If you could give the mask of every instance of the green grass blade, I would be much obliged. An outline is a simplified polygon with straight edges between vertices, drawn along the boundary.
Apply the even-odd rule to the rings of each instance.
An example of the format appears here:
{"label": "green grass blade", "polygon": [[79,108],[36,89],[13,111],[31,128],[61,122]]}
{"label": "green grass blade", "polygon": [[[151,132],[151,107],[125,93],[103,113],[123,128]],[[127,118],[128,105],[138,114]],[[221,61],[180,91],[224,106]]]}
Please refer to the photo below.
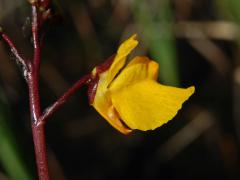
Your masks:
{"label": "green grass blade", "polygon": [[29,180],[33,179],[28,171],[19,154],[17,146],[15,140],[7,123],[9,119],[8,106],[3,99],[2,93],[0,96],[0,160],[3,167],[7,173],[11,180]]}
{"label": "green grass blade", "polygon": [[145,1],[141,0],[135,0],[133,4],[133,13],[136,23],[140,30],[143,34],[145,39],[149,44],[150,52],[154,59],[159,62],[160,66],[159,76],[161,81],[166,84],[178,86],[179,84],[178,70],[177,65],[176,54],[176,50],[174,37],[172,32],[171,21],[171,10],[170,5],[168,0],[159,1],[162,3],[157,3],[157,8],[154,8]]}

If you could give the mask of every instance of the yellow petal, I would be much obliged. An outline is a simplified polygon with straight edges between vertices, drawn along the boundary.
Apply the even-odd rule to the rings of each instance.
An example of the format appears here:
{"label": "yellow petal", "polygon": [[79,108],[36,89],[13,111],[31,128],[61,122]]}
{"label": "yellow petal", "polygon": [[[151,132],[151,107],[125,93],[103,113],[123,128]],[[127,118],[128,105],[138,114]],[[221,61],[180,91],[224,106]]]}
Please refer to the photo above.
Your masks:
{"label": "yellow petal", "polygon": [[109,70],[108,71],[108,77],[107,75],[105,84],[109,85],[116,75],[125,64],[127,55],[137,46],[138,42],[136,39],[137,35],[135,34],[128,39],[122,43],[118,49],[117,53],[111,66]]}
{"label": "yellow petal", "polygon": [[109,88],[111,92],[133,84],[136,83],[145,79],[150,79],[155,80],[157,79],[158,71],[158,64],[155,62],[146,57],[142,57],[138,56],[131,60],[130,62],[120,73],[112,83]]}
{"label": "yellow petal", "polygon": [[103,72],[105,73],[101,73],[100,76],[97,89],[92,106],[108,121],[111,125],[122,133],[125,134],[127,134],[131,132],[131,130],[124,125],[120,119],[119,115],[118,114],[113,107],[110,98],[108,91],[105,85],[104,84],[107,74],[107,72]]}
{"label": "yellow petal", "polygon": [[111,97],[113,105],[119,114],[122,120],[132,129],[137,129],[145,131],[148,130],[152,130],[166,123],[174,117],[178,111],[182,107],[182,103],[186,101],[194,92],[194,87],[190,87],[186,89],[177,88],[168,86],[161,85],[154,81],[148,79],[127,87],[121,90],[112,92]]}
{"label": "yellow petal", "polygon": [[[110,124],[121,132],[125,134],[129,133],[131,130],[126,127],[125,126],[121,121],[118,114],[116,112],[112,105],[112,103],[109,96],[108,90],[108,86],[120,70],[125,64],[127,55],[137,46],[138,42],[139,41],[135,40],[136,36],[135,34],[121,44],[114,59],[112,64],[108,70],[104,72],[99,74],[99,80],[97,89],[92,106],[107,120]],[[94,74],[94,69],[93,72]]]}
{"label": "yellow petal", "polygon": [[152,60],[145,56],[139,56],[135,57],[133,60],[132,59],[126,67],[127,68],[128,68],[134,65],[139,64],[146,64],[147,66],[147,77],[145,78],[149,78],[155,80],[157,79],[158,75],[159,66],[158,63]]}

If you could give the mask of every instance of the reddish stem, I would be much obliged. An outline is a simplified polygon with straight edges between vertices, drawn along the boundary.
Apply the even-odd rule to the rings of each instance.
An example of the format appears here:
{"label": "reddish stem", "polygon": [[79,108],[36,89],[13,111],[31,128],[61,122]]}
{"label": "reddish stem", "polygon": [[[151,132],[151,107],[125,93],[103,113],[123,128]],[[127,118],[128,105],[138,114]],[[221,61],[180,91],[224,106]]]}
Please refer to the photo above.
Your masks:
{"label": "reddish stem", "polygon": [[12,40],[7,35],[0,31],[0,35],[10,47],[13,53],[17,59],[17,63],[21,64],[21,67],[24,73],[24,76],[27,80],[28,85],[29,89],[29,101],[31,114],[32,124],[32,129],[35,152],[37,168],[38,170],[39,180],[50,180],[47,157],[46,149],[45,134],[45,124],[48,118],[69,99],[70,96],[74,93],[81,87],[92,79],[91,75],[87,75],[78,80],[75,84],[71,87],[52,105],[44,111],[44,113],[41,112],[41,108],[39,90],[39,73],[41,57],[41,50],[39,34],[40,30],[40,27],[43,22],[42,15],[39,11],[39,5],[41,5],[45,8],[47,8],[49,4],[49,0],[29,0],[32,6],[32,28],[33,42],[34,48],[33,61],[31,62],[22,57]]}
{"label": "reddish stem", "polygon": [[38,80],[34,73],[35,69],[33,68],[30,74],[28,85],[29,87],[30,109],[31,113],[32,125],[32,129],[33,137],[35,152],[37,168],[38,170],[39,180],[50,180],[47,157],[46,149],[45,134],[45,129],[44,124],[38,122],[41,115],[41,110],[40,106],[39,93]]}
{"label": "reddish stem", "polygon": [[40,119],[41,124],[42,123],[46,123],[46,122],[50,116],[62,106],[70,97],[73,94],[81,87],[87,83],[91,80],[91,75],[85,75],[80,79],[62,95],[59,99],[55,101],[55,103],[51,105],[51,106],[47,108]]}
{"label": "reddish stem", "polygon": [[29,81],[28,80],[29,92],[30,104],[32,123],[32,129],[34,145],[35,150],[36,162],[38,170],[39,179],[42,180],[50,180],[47,157],[46,149],[45,134],[45,127],[43,123],[40,123],[41,112],[41,108],[39,92],[39,75],[41,52],[39,33],[40,29],[39,24],[40,21],[39,12],[38,8],[36,4],[34,5],[33,3],[32,8],[32,32],[33,38],[34,52],[32,65],[31,67]]}
{"label": "reddish stem", "polygon": [[33,40],[34,50],[33,65],[35,69],[34,71],[36,76],[38,76],[39,72],[40,62],[41,49],[40,47],[39,30],[40,30],[39,23],[40,22],[39,18],[39,14],[38,7],[34,5],[32,7],[32,30]]}
{"label": "reddish stem", "polygon": [[33,138],[35,149],[35,154],[38,170],[38,172],[39,180],[50,180],[50,178],[47,161],[46,147],[45,144],[46,144],[45,139],[45,128],[44,124],[40,124],[38,125],[32,124]]}
{"label": "reddish stem", "polygon": [[[47,158],[46,151],[45,134],[44,130],[45,130],[44,124],[38,123],[39,122],[39,118],[41,115],[41,110],[39,94],[39,88],[38,84],[39,80],[38,67],[38,63],[34,63],[32,66],[32,62],[28,62],[26,65],[26,61],[20,54],[12,40],[5,34],[1,32],[1,35],[5,41],[9,46],[11,49],[13,53],[17,58],[17,63],[20,63],[24,73],[24,75],[27,80],[28,85],[29,89],[29,98],[30,108],[32,123],[32,128],[33,138],[35,150],[36,162],[38,170],[39,178],[41,180],[50,180],[50,178],[48,168]],[[34,62],[40,62],[40,50],[38,44],[38,31],[39,30],[35,31],[38,27],[35,23],[38,21],[34,21],[33,26],[34,26],[33,31],[34,37]],[[35,17],[36,13],[33,13],[34,18],[33,19],[37,20],[37,16]],[[27,71],[27,73],[24,72]]]}
{"label": "reddish stem", "polygon": [[27,63],[24,57],[22,57],[22,55],[16,47],[12,40],[11,39],[8,35],[2,32],[0,32],[0,34],[5,42],[7,43],[11,50],[14,55],[15,55],[17,63],[22,65],[25,69],[29,69],[27,67]]}
{"label": "reddish stem", "polygon": [[39,73],[41,56],[41,50],[39,34],[40,28],[40,14],[36,5],[32,5],[32,31],[33,37],[34,53],[28,85],[29,85],[30,107],[31,108],[32,126],[33,138],[35,147],[36,161],[39,177],[40,180],[48,180],[50,179],[48,167],[46,148],[45,137],[45,124],[50,115],[54,113],[59,107],[65,103],[68,98],[90,79],[89,75],[85,76],[78,81],[70,88],[51,106],[46,110],[44,114],[41,113],[41,107],[39,95]]}

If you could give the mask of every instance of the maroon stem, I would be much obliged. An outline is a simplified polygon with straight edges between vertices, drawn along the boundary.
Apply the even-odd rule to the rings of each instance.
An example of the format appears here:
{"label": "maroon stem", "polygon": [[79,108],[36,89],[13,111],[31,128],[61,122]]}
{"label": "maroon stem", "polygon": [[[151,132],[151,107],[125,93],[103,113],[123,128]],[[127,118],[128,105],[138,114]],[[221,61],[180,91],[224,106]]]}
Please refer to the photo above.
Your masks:
{"label": "maroon stem", "polygon": [[39,11],[37,5],[32,5],[32,32],[33,38],[34,52],[32,65],[30,70],[29,81],[28,80],[29,92],[30,104],[32,123],[32,129],[33,137],[35,152],[37,168],[38,170],[39,180],[50,180],[49,170],[48,165],[46,149],[45,134],[45,127],[43,123],[40,123],[41,112],[41,108],[39,90],[39,74],[41,54],[41,50],[39,36],[39,29],[40,31],[39,23],[40,19],[39,18]]}
{"label": "maroon stem", "polygon": [[38,170],[39,180],[50,180],[47,157],[46,145],[45,136],[45,124],[48,118],[69,99],[69,97],[85,84],[92,80],[91,75],[87,75],[78,80],[75,84],[71,87],[54,103],[42,113],[41,108],[39,90],[39,74],[41,55],[41,50],[39,34],[40,28],[42,21],[41,12],[40,14],[38,5],[43,5],[46,9],[49,3],[49,0],[33,0],[28,2],[30,2],[32,6],[32,28],[33,42],[34,48],[33,61],[28,61],[23,57],[21,55],[12,40],[7,35],[0,31],[0,35],[5,41],[9,46],[11,50],[17,59],[17,63],[21,64],[21,67],[23,71],[28,84],[29,90],[29,100],[32,124],[32,129],[36,160],[37,168]]}
{"label": "maroon stem", "polygon": [[34,4],[32,7],[32,30],[33,40],[34,50],[33,65],[35,69],[34,68],[35,76],[38,76],[39,72],[40,62],[41,49],[40,45],[39,32],[40,27],[39,26],[39,14],[38,9]]}
{"label": "maroon stem", "polygon": [[91,80],[91,75],[85,75],[69,88],[59,99],[55,101],[55,103],[51,105],[51,106],[47,108],[40,119],[41,124],[42,123],[46,123],[46,122],[52,114],[60,108],[70,97],[73,94],[81,87],[87,83]]}
{"label": "maroon stem", "polygon": [[89,81],[91,77],[90,75],[85,76],[78,81],[70,88],[51,106],[42,114],[41,112],[41,108],[39,92],[39,76],[41,48],[40,44],[39,33],[40,25],[39,21],[40,15],[36,6],[32,4],[32,30],[33,38],[34,52],[33,61],[32,65],[30,69],[29,81],[28,82],[29,88],[30,104],[32,121],[32,125],[33,139],[35,147],[36,162],[38,170],[39,178],[41,180],[48,180],[50,179],[48,167],[46,148],[45,135],[45,124],[50,115],[54,113],[59,107],[65,103],[67,99],[83,85]]}
{"label": "maroon stem", "polygon": [[32,129],[33,137],[35,152],[37,168],[38,170],[39,180],[50,180],[47,157],[46,149],[45,134],[45,127],[43,123],[39,123],[39,119],[41,115],[40,105],[38,87],[38,82],[36,81],[35,76],[31,76],[33,74],[31,74],[29,80],[29,91],[30,105],[32,124]]}
{"label": "maroon stem", "polygon": [[45,144],[46,144],[45,139],[45,128],[44,124],[41,124],[37,125],[33,124],[32,127],[33,134],[33,138],[35,150],[35,154],[38,170],[38,172],[39,180],[50,180],[50,178],[47,161],[46,147]]}
{"label": "maroon stem", "polygon": [[0,32],[1,35],[4,41],[7,43],[11,50],[14,55],[15,55],[17,63],[21,64],[26,70],[27,68],[27,64],[24,57],[23,58],[20,52],[19,54],[19,52],[15,45],[11,39],[8,35],[2,32]]}

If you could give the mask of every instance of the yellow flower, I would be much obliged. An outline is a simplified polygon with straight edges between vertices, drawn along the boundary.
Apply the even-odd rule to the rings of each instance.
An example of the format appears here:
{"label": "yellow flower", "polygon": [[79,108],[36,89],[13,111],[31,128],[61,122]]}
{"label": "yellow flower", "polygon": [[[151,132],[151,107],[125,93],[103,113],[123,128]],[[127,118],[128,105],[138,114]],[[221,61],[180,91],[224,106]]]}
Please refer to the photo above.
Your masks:
{"label": "yellow flower", "polygon": [[111,125],[122,133],[127,134],[133,130],[136,129],[144,131],[148,130],[152,130],[163,125],[173,118],[186,100],[194,93],[195,89],[193,86],[185,89],[167,86],[157,83],[158,68],[158,64],[146,57],[137,56],[133,59],[125,66],[127,55],[137,46],[138,42],[136,39],[136,35],[134,35],[121,44],[113,61],[108,68],[104,71],[100,69],[96,68],[92,71],[93,78],[97,76],[98,83],[94,86],[96,90],[94,98],[92,101],[92,105]]}

